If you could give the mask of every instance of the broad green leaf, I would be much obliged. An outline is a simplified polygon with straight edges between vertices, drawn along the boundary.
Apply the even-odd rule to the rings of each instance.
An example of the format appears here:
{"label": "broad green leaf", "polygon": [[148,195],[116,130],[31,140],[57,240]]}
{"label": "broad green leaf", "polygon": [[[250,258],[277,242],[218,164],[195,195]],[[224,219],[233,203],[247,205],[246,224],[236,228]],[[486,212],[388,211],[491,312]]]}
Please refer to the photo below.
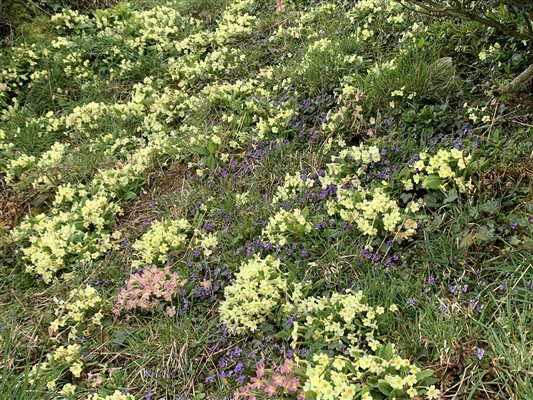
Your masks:
{"label": "broad green leaf", "polygon": [[430,174],[432,175],[427,176],[424,182],[424,185],[427,189],[432,190],[436,190],[440,188],[442,184],[442,182],[439,176],[435,174]]}

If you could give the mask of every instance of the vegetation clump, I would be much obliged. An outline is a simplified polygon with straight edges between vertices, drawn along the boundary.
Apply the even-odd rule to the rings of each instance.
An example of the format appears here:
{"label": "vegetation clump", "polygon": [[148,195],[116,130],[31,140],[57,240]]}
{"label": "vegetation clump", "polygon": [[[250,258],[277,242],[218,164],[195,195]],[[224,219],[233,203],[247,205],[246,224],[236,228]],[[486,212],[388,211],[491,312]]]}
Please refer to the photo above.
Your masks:
{"label": "vegetation clump", "polygon": [[157,399],[263,399],[334,400],[482,398],[529,399],[532,383],[533,206],[531,202],[533,110],[527,75],[533,57],[529,7],[521,2],[478,1],[300,0],[139,0],[116,3],[78,2],[79,8],[43,1],[44,13],[29,19],[1,51],[0,66],[0,391],[6,399],[152,400]]}

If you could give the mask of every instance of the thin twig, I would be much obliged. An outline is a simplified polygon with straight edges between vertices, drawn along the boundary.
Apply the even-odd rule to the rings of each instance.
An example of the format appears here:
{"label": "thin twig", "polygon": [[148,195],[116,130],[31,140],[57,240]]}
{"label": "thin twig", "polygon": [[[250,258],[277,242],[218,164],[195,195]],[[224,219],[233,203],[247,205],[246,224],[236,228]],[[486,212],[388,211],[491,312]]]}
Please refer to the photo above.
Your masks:
{"label": "thin twig", "polygon": [[411,2],[425,10],[427,12],[465,19],[478,22],[482,24],[493,28],[503,33],[520,40],[525,39],[530,39],[532,38],[530,34],[525,34],[510,28],[493,19],[486,16],[481,16],[462,6],[457,8],[449,7],[443,7],[431,0],[408,0]]}

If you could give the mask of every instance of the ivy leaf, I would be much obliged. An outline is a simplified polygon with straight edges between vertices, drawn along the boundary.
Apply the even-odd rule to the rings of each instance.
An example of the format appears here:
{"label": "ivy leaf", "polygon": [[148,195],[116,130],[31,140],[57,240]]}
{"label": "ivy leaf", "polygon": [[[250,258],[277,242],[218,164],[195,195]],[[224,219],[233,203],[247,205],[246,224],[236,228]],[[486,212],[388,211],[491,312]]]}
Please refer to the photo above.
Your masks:
{"label": "ivy leaf", "polygon": [[458,198],[458,193],[456,189],[455,188],[451,188],[446,195],[443,202],[445,204],[450,203],[454,201]]}
{"label": "ivy leaf", "polygon": [[476,172],[484,170],[488,165],[489,164],[487,159],[483,158],[481,158],[478,160],[470,161],[470,164],[469,162],[468,166],[472,172]]}
{"label": "ivy leaf", "polygon": [[407,203],[413,198],[413,195],[410,193],[403,193],[400,196],[400,200],[401,198],[402,202],[406,204]]}
{"label": "ivy leaf", "polygon": [[501,208],[501,204],[499,200],[488,200],[485,202],[480,204],[479,206],[479,210],[484,213],[491,215],[497,215],[499,212]]}
{"label": "ivy leaf", "polygon": [[431,208],[435,208],[439,206],[439,202],[437,196],[434,195],[436,194],[426,194],[428,195],[424,196],[424,200],[427,207]]}
{"label": "ivy leaf", "polygon": [[442,184],[442,182],[439,176],[435,174],[431,174],[425,179],[424,184],[425,187],[430,190],[436,190],[440,188]]}
{"label": "ivy leaf", "polygon": [[125,344],[128,338],[131,334],[131,330],[125,329],[127,330],[121,330],[117,332],[111,340],[112,344],[118,347],[123,347]]}

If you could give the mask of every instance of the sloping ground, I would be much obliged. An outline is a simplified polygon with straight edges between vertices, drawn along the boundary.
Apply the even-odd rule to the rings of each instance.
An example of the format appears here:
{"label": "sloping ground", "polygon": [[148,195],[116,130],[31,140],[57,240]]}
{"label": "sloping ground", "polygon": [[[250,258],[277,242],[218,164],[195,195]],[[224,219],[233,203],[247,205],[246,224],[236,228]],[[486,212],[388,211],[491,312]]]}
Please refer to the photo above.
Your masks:
{"label": "sloping ground", "polygon": [[122,4],[87,17],[69,11],[53,16],[42,32],[54,32],[34,43],[24,42],[6,51],[0,62],[0,241],[2,379],[0,390],[5,399],[360,399],[409,398],[528,399],[531,395],[533,300],[531,171],[532,119],[530,94],[494,98],[492,88],[510,79],[531,60],[531,42],[510,40],[475,24],[429,19],[393,1],[285,1],[282,13],[271,0],[185,0]]}

